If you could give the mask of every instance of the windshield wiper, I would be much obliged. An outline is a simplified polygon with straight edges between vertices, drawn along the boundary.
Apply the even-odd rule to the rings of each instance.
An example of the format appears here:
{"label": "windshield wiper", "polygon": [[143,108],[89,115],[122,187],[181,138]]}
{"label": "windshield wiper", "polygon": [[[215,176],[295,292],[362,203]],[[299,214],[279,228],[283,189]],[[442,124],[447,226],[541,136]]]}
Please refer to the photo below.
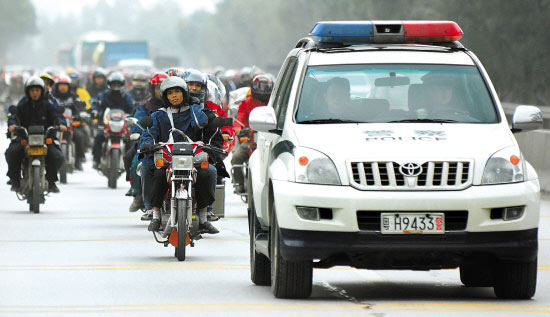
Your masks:
{"label": "windshield wiper", "polygon": [[406,123],[410,122],[427,123],[458,123],[458,121],[449,119],[405,119],[401,120],[397,120],[387,122],[389,123]]}
{"label": "windshield wiper", "polygon": [[321,123],[319,124],[328,123],[363,123],[361,122],[352,120],[334,119],[318,119],[314,120],[310,120],[300,121],[296,123],[310,124],[314,124]]}

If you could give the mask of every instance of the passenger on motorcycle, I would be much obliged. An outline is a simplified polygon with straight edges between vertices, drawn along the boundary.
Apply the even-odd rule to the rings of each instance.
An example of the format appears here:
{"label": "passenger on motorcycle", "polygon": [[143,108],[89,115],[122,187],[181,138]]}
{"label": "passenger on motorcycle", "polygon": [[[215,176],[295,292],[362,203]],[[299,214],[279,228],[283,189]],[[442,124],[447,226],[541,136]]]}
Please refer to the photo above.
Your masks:
{"label": "passenger on motorcycle", "polygon": [[[150,133],[142,133],[142,140],[141,151],[150,150],[155,142],[167,142],[171,140],[178,141],[185,138],[177,133],[170,134],[172,127],[179,129],[192,139],[196,141],[196,134],[202,127],[208,123],[208,119],[198,104],[190,104],[189,88],[182,78],[173,76],[163,81],[160,88],[164,108],[152,114],[153,126],[149,129]],[[195,199],[199,217],[199,228],[202,232],[215,234],[219,232],[207,219],[206,207],[210,205],[215,199],[215,176],[215,168],[210,164],[208,169],[197,169],[197,180],[195,184]],[[153,208],[153,218],[148,228],[149,231],[159,231],[161,222],[160,207],[162,206],[164,197],[168,187],[165,168],[161,168],[154,171],[151,201]],[[170,119],[173,118],[173,125]]]}
{"label": "passenger on motorcycle", "polygon": [[[221,149],[223,146],[224,134],[220,133],[222,129],[232,125],[232,120],[224,122],[216,119],[221,116],[209,107],[204,107],[204,103],[208,104],[207,96],[208,94],[208,80],[206,75],[199,71],[194,69],[190,69],[185,72],[184,77],[189,88],[190,95],[200,100],[200,105],[204,112],[208,118],[208,123],[199,133],[199,139],[205,143]],[[210,153],[209,158],[216,168],[217,174],[212,176],[214,181],[213,187],[225,177],[229,177],[223,162],[224,157],[214,153]],[[209,221],[215,221],[219,219],[212,211],[213,206],[209,204],[207,216]],[[211,102],[211,106],[220,110],[224,113],[220,106]],[[221,94],[218,88],[218,94],[221,100]],[[226,114],[223,118],[227,118]],[[228,140],[230,138],[226,136]]]}
{"label": "passenger on motorcycle", "polygon": [[47,73],[42,73],[39,77],[43,80],[45,87],[45,95],[48,100],[49,101],[53,104],[56,109],[59,106],[59,102],[54,98],[51,92],[51,89],[54,84],[54,80],[52,76]]}
{"label": "passenger on motorcycle", "polygon": [[80,99],[81,101],[85,103],[85,109],[90,109],[91,107],[91,103],[90,105],[89,100],[91,97],[89,93],[86,89],[85,87],[81,87],[81,83],[80,76],[79,72],[75,69],[73,68],[69,68],[65,71],[71,80],[71,92],[76,94]]}
{"label": "passenger on motorcycle", "polygon": [[[19,102],[17,106],[17,119],[11,116],[8,122],[8,131],[13,132],[16,128],[18,118],[20,126],[27,129],[32,125],[43,125],[45,130],[51,126],[59,125],[60,131],[66,131],[67,127],[63,124],[64,117],[56,113],[54,105],[45,97],[45,85],[41,78],[32,76],[26,81],[24,90],[25,95]],[[21,165],[25,155],[25,147],[13,140],[6,151],[5,155],[8,166],[8,175],[12,183],[11,191],[19,191],[21,180]],[[59,190],[55,183],[58,180],[57,175],[58,170],[64,161],[63,155],[57,145],[53,143],[48,146],[46,158],[46,178],[49,185],[48,192],[58,193]]]}
{"label": "passenger on motorcycle", "polygon": [[[261,106],[266,106],[269,100],[270,95],[274,85],[274,79],[271,75],[263,74],[258,74],[252,79],[251,94],[240,104],[237,115],[237,119],[233,126],[236,134],[238,135],[242,128],[249,128],[249,121],[248,121],[250,113],[254,108]],[[233,156],[231,161],[232,165],[239,165],[248,162],[250,147],[238,146],[233,152]],[[234,169],[233,182],[237,184],[236,189],[237,193],[243,193],[245,189],[244,184],[244,177],[241,169]],[[240,125],[244,123],[244,127]]]}
{"label": "passenger on motorcycle", "polygon": [[[72,87],[72,80],[66,75],[61,74],[56,79],[53,88],[53,96],[58,100],[59,104],[65,107],[65,114],[75,117],[79,116],[81,112],[85,110],[85,105],[76,93],[72,92],[71,85]],[[85,153],[85,148],[86,136],[81,129],[73,129],[73,139],[75,147],[75,168],[78,170],[82,170],[82,163]]]}
{"label": "passenger on motorcycle", "polygon": [[[101,120],[103,117],[106,108],[115,109],[120,109],[127,113],[131,113],[134,105],[134,100],[129,94],[123,91],[124,83],[125,83],[124,76],[118,72],[114,72],[108,77],[107,84],[108,90],[98,96],[99,105],[95,104],[92,107],[92,116],[95,116]],[[101,150],[104,140],[104,130],[98,130],[96,136],[95,136],[92,150],[94,162],[94,168],[98,168],[101,157]]]}
{"label": "passenger on motorcycle", "polygon": [[[153,173],[155,169],[154,163],[152,157],[147,157],[141,160],[142,164],[141,169],[141,179],[136,173],[137,166],[139,162],[135,154],[130,169],[132,188],[132,193],[135,197],[129,209],[132,213],[143,207],[146,211],[141,218],[143,221],[152,220],[153,211],[151,203],[152,181]],[[169,76],[163,73],[157,73],[150,78],[149,83],[149,92],[152,97],[137,107],[134,116],[139,122],[143,117],[148,116],[162,107],[160,91],[160,84]],[[138,141],[143,131],[137,126],[132,126],[131,131],[130,140],[136,140]],[[134,155],[136,152],[134,147]]]}

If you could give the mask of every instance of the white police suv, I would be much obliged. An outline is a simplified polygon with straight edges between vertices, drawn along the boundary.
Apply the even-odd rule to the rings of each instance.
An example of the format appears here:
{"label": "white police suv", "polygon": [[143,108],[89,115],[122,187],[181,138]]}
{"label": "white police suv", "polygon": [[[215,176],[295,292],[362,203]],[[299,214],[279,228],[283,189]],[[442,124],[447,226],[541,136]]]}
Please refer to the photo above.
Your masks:
{"label": "white police suv", "polygon": [[343,265],[367,269],[396,269],[423,270],[460,268],[460,277],[464,285],[474,287],[493,287],[497,298],[530,298],[535,294],[537,266],[537,236],[539,217],[539,183],[537,174],[521,153],[513,133],[537,129],[542,125],[542,115],[536,107],[518,106],[509,126],[493,85],[477,57],[458,42],[464,33],[456,23],[447,21],[318,22],[308,37],[300,40],[284,61],[268,106],[254,109],[250,116],[250,127],[258,131],[257,148],[250,158],[248,183],[251,265],[251,279],[257,285],[271,285],[275,297],[302,298],[310,296],[312,285],[312,268]]}

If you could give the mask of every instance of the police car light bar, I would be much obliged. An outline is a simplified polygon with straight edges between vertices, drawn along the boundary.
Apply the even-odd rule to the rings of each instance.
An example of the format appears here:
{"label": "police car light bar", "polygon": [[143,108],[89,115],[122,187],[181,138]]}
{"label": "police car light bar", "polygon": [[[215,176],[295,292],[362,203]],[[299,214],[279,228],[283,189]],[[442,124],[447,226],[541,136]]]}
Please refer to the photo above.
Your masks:
{"label": "police car light bar", "polygon": [[456,22],[450,21],[340,21],[331,21],[329,22],[318,22],[310,32],[310,36],[318,43],[330,43],[346,45],[361,44],[403,44],[432,43],[451,42],[460,40],[463,36],[463,32]]}

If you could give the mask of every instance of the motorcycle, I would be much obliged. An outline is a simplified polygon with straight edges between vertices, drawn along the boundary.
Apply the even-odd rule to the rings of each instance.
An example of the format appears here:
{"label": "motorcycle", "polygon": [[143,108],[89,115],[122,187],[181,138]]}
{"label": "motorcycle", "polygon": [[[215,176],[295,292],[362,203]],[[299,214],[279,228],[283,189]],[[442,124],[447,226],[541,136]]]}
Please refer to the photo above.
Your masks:
{"label": "motorcycle", "polygon": [[[146,152],[138,151],[141,155],[154,153],[154,161],[157,168],[166,167],[166,177],[170,185],[165,196],[165,200],[161,209],[161,225],[160,240],[156,232],[152,232],[156,241],[166,247],[171,243],[175,248],[175,257],[180,261],[184,261],[186,256],[186,245],[194,246],[194,242],[202,238],[199,228],[199,223],[194,200],[194,186],[197,175],[197,169],[208,168],[208,152],[227,155],[224,150],[205,145],[201,142],[194,142],[180,130],[173,128],[172,133],[176,132],[184,137],[188,141],[169,143],[156,143],[151,150]],[[152,127],[152,120],[148,117],[141,119],[141,126],[145,129]]]}
{"label": "motorcycle", "polygon": [[126,119],[126,115],[124,111],[119,109],[113,109],[107,108],[105,111],[103,120],[104,124],[104,134],[105,142],[103,142],[102,153],[99,166],[100,172],[108,178],[108,187],[115,189],[117,186],[117,179],[125,170],[122,156],[124,152],[124,147],[123,140],[128,136],[128,131],[125,119]]}
{"label": "motorcycle", "polygon": [[59,170],[59,177],[60,183],[65,184],[67,183],[67,173],[73,173],[74,169],[75,159],[75,147],[73,139],[73,121],[72,110],[69,108],[65,108],[64,116],[66,121],[67,130],[63,132],[59,131],[58,134],[58,139],[60,143],[61,151],[64,157],[65,161],[62,165]]}
{"label": "motorcycle", "polygon": [[[232,182],[234,189],[234,193],[240,196],[241,200],[245,203],[249,202],[248,201],[248,181],[247,183],[248,175],[248,159],[241,164],[236,164],[231,167]],[[239,142],[238,146],[243,148],[248,151],[248,158],[256,148],[256,132],[248,128],[244,128],[244,124],[235,119],[234,120],[236,121],[243,126],[243,127],[237,136]],[[241,170],[243,177],[243,184],[235,183],[235,174],[236,170]],[[244,191],[240,192],[237,188],[241,185],[244,187]]]}
{"label": "motorcycle", "polygon": [[[29,205],[30,212],[39,213],[41,204],[45,203],[45,194],[48,190],[48,183],[45,178],[45,160],[48,149],[47,145],[52,144],[55,136],[56,127],[48,127],[45,132],[43,126],[29,126],[28,130],[19,126],[20,122],[17,117],[17,109],[14,105],[9,108],[10,115],[15,116],[17,128],[11,134],[11,140],[17,140],[25,149],[25,156],[23,160],[21,169],[23,174],[20,191],[16,193],[19,200],[22,201],[26,200]],[[63,113],[63,107],[58,107],[58,113]]]}

